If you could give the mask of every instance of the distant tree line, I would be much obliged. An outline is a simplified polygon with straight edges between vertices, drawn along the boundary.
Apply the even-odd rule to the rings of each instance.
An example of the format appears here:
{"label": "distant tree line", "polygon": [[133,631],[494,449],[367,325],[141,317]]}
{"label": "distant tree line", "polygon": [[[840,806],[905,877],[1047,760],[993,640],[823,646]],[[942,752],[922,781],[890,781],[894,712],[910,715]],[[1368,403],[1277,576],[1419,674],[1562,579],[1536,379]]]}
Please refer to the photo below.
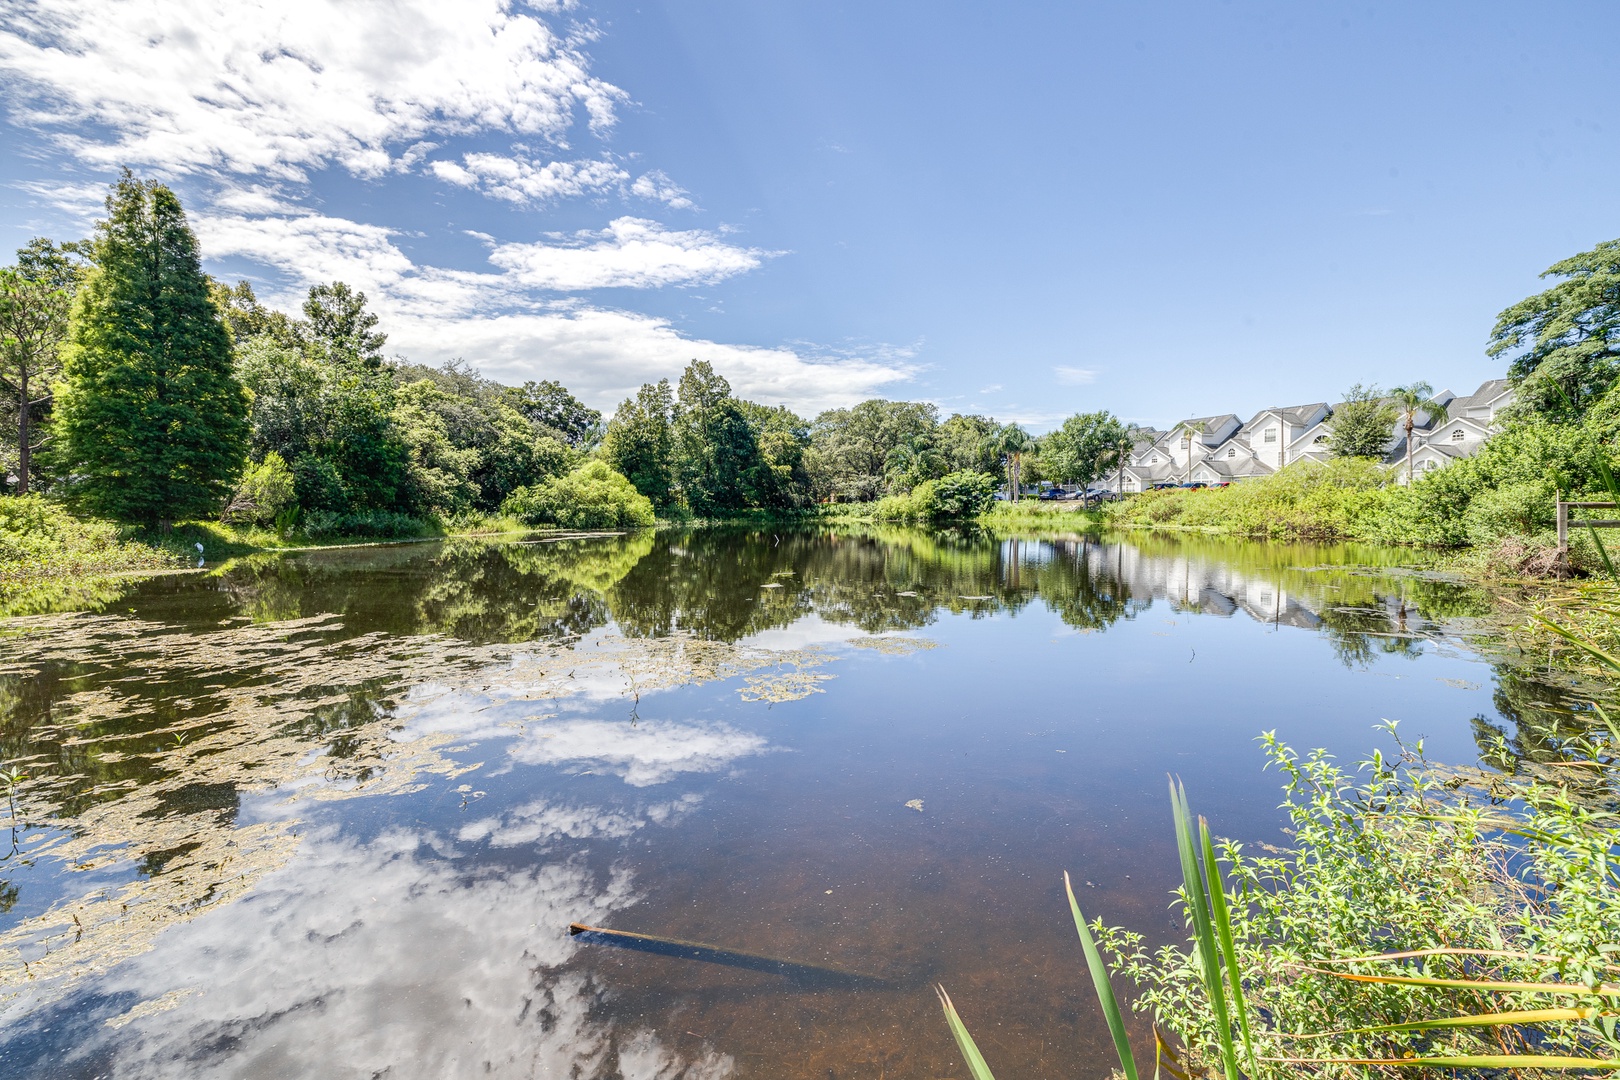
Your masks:
{"label": "distant tree line", "polygon": [[581,470],[589,458],[612,470],[661,515],[711,518],[751,511],[792,511],[825,502],[871,501],[959,473],[1019,485],[1043,479],[1090,483],[1130,445],[1124,426],[1106,413],[1076,416],[1042,440],[988,417],[957,414],[942,420],[933,404],[876,399],[809,418],[739,398],[706,361],[692,360],[676,382],[646,384],[607,422],[555,380],[501,386],[458,359],[436,369],[385,356],[387,337],[364,294],[339,281],[310,288],[297,316],[267,307],[246,282],[226,286],[202,273],[197,241],[172,190],[126,173],[113,186],[94,238],[81,242],[32,241],[0,275],[0,417],[12,433],[0,455],[11,493],[45,491],[92,515],[151,526],[215,515],[239,524],[321,524],[321,532],[385,531],[401,522],[505,511],[557,521],[573,503],[598,506],[571,516],[576,522],[639,524],[647,514],[638,508],[600,509],[623,496],[610,475]]}
{"label": "distant tree line", "polygon": [[[555,380],[502,386],[459,359],[436,369],[385,356],[387,337],[364,294],[339,281],[310,288],[297,316],[266,307],[245,281],[230,287],[202,273],[197,242],[174,192],[126,173],[113,186],[95,236],[83,242],[31,241],[0,274],[0,421],[12,435],[0,442],[0,461],[10,493],[47,492],[90,514],[151,526],[215,515],[237,523],[302,527],[323,532],[386,532],[404,522],[502,512],[567,524],[640,524],[651,516],[715,518],[755,511],[792,511],[827,502],[866,502],[928,488],[932,506],[972,507],[973,498],[933,500],[933,492],[980,492],[997,483],[1013,497],[1043,480],[1086,488],[1123,467],[1141,434],[1106,411],[1075,414],[1042,437],[982,415],[941,415],[934,404],[874,399],[809,418],[740,398],[706,361],[692,360],[677,380],[645,384],[607,422]],[[1555,425],[1581,421],[1611,392],[1620,362],[1620,244],[1611,241],[1550,269],[1560,283],[1504,312],[1492,336],[1491,355],[1511,354],[1520,418]],[[1355,387],[1335,415],[1331,445],[1343,457],[1378,455],[1395,424],[1434,408],[1422,383],[1388,392]]]}

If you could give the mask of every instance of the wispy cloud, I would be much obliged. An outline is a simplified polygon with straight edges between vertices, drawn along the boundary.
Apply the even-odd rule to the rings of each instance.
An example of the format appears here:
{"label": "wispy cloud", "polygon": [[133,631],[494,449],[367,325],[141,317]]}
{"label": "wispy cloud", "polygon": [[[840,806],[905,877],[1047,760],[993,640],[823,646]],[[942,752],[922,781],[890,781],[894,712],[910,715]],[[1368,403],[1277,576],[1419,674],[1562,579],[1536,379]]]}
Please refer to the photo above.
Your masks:
{"label": "wispy cloud", "polygon": [[[248,262],[266,299],[293,310],[310,284],[341,279],[366,292],[400,353],[428,364],[463,356],[500,379],[558,378],[594,404],[611,408],[642,383],[674,374],[695,356],[713,362],[740,394],[810,413],[866,398],[913,376],[918,367],[905,352],[845,354],[805,347],[723,343],[681,334],[672,319],[594,305],[583,298],[596,290],[711,285],[754,270],[780,253],[746,245],[727,226],[674,230],[646,216],[655,209],[694,210],[694,197],[658,168],[630,167],[634,154],[571,149],[571,142],[606,136],[626,93],[591,74],[587,50],[594,28],[548,25],[570,0],[475,0],[449,5],[423,0],[304,0],[294,5],[255,0],[10,0],[0,32],[0,83],[14,132],[43,140],[64,162],[61,181],[29,188],[38,204],[80,225],[98,213],[105,188],[80,184],[74,165],[102,174],[123,163],[181,185],[206,258]],[[453,269],[389,223],[390,185],[423,184],[425,176],[525,210],[573,198],[639,200],[638,214],[617,213],[601,228],[541,239],[479,234],[489,253],[486,268]],[[320,171],[366,179],[377,217],[367,222],[325,212],[312,200],[308,179]],[[510,153],[487,149],[505,137]]]}
{"label": "wispy cloud", "polygon": [[1095,381],[1096,374],[1095,370],[1062,365],[1052,367],[1053,373],[1058,382],[1069,385],[1086,385]]}
{"label": "wispy cloud", "polygon": [[725,247],[711,237],[638,226],[607,230],[582,247],[495,244],[491,259],[501,272],[450,270],[415,264],[383,227],[298,210],[270,199],[278,215],[210,213],[194,217],[206,256],[239,256],[276,270],[263,289],[268,298],[294,310],[301,292],[312,284],[341,278],[367,293],[390,333],[390,348],[426,364],[464,357],[492,376],[514,382],[558,378],[594,406],[611,409],[643,383],[673,375],[691,358],[708,360],[743,396],[811,414],[868,398],[912,377],[918,370],[909,349],[886,348],[821,353],[807,346],[771,347],[723,343],[681,335],[667,319],[633,312],[536,299],[531,292],[540,282],[626,284],[721,276],[762,255]]}
{"label": "wispy cloud", "polygon": [[610,129],[624,91],[592,75],[581,43],[503,0],[470,0],[452,5],[423,0],[307,0],[295,6],[258,0],[151,0],[109,4],[101,0],[26,0],[10,5],[0,39],[0,64],[13,112],[24,124],[51,132],[81,160],[101,165],[131,164],[172,174],[225,172],[303,179],[309,169],[335,164],[358,176],[376,177],[400,165],[396,152],[431,137],[495,130],[533,136],[565,148],[580,110],[589,129]]}
{"label": "wispy cloud", "polygon": [[671,231],[648,219],[621,217],[602,230],[581,232],[560,243],[509,243],[496,246],[489,261],[507,271],[515,281],[532,288],[560,291],[579,291],[615,287],[643,288],[713,282],[757,268],[770,252],[732,245],[703,230]]}
{"label": "wispy cloud", "polygon": [[654,170],[637,178],[631,188],[631,193],[640,198],[664,203],[674,209],[692,209],[695,205],[688,191],[674,183],[662,170]]}
{"label": "wispy cloud", "polygon": [[542,163],[527,159],[487,153],[468,153],[458,163],[448,160],[436,160],[428,163],[427,170],[439,179],[462,187],[473,188],[499,199],[520,204],[533,204],[620,188],[630,180],[629,173],[614,163],[604,160],[556,161]]}

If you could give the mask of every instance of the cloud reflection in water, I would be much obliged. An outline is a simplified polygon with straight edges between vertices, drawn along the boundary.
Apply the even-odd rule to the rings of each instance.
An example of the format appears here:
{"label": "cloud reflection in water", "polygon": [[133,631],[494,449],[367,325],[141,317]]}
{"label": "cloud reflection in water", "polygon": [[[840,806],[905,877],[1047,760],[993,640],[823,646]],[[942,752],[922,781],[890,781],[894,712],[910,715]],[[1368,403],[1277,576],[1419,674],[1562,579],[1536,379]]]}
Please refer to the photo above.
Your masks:
{"label": "cloud reflection in water", "polygon": [[[637,901],[629,874],[620,868],[599,876],[578,857],[523,869],[481,868],[434,834],[396,830],[364,843],[329,832],[309,837],[293,864],[264,881],[254,895],[223,912],[172,929],[156,949],[112,971],[98,991],[173,1005],[117,1028],[108,1023],[78,1044],[72,1057],[85,1063],[110,1056],[110,1075],[135,1078],[181,1075],[371,1077],[491,1076],[719,1080],[733,1073],[732,1059],[711,1050],[687,1058],[645,1027],[622,1031],[600,1016],[604,993],[583,973],[558,970],[576,951],[564,928],[573,918],[602,918]],[[527,827],[535,838],[640,828],[647,821],[621,813],[571,813],[533,804],[506,815],[501,829]]]}

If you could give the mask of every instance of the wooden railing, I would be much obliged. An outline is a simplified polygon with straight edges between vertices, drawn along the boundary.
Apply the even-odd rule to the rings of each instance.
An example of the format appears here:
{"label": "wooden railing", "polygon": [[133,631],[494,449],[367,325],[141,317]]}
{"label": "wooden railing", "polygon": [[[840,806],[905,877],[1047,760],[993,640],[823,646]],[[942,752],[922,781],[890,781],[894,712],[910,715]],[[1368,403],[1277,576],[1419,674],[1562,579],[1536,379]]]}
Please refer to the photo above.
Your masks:
{"label": "wooden railing", "polygon": [[[1574,502],[1558,501],[1557,506],[1557,539],[1560,552],[1568,552],[1568,533],[1571,522],[1570,511],[1577,509],[1620,509],[1620,503],[1612,502]],[[1620,520],[1599,520],[1582,519],[1574,521],[1574,525],[1594,528],[1620,528]]]}

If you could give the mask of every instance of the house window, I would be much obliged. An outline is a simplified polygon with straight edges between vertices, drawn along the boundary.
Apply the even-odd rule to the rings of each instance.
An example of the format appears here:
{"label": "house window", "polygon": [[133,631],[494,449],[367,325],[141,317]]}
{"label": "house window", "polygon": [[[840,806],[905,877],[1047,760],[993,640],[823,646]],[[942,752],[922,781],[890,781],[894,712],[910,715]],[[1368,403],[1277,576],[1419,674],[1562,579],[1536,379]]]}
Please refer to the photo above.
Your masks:
{"label": "house window", "polygon": [[1321,434],[1314,438],[1313,442],[1318,445],[1327,443],[1329,439],[1329,436],[1325,434]]}
{"label": "house window", "polygon": [[1264,437],[1264,442],[1269,443],[1275,443],[1277,440],[1277,430],[1274,428],[1269,428],[1265,430]]}
{"label": "house window", "polygon": [[1230,459],[1235,458],[1236,454],[1235,448],[1229,448],[1226,456]]}
{"label": "house window", "polygon": [[1454,442],[1459,442],[1464,440],[1465,436],[1464,430],[1459,428],[1454,430],[1451,434],[1451,440]]}
{"label": "house window", "polygon": [[1425,462],[1424,467],[1425,470],[1433,470],[1436,466],[1436,462],[1432,460]]}
{"label": "house window", "polygon": [[1150,464],[1157,464],[1159,460],[1156,455],[1150,458]]}

